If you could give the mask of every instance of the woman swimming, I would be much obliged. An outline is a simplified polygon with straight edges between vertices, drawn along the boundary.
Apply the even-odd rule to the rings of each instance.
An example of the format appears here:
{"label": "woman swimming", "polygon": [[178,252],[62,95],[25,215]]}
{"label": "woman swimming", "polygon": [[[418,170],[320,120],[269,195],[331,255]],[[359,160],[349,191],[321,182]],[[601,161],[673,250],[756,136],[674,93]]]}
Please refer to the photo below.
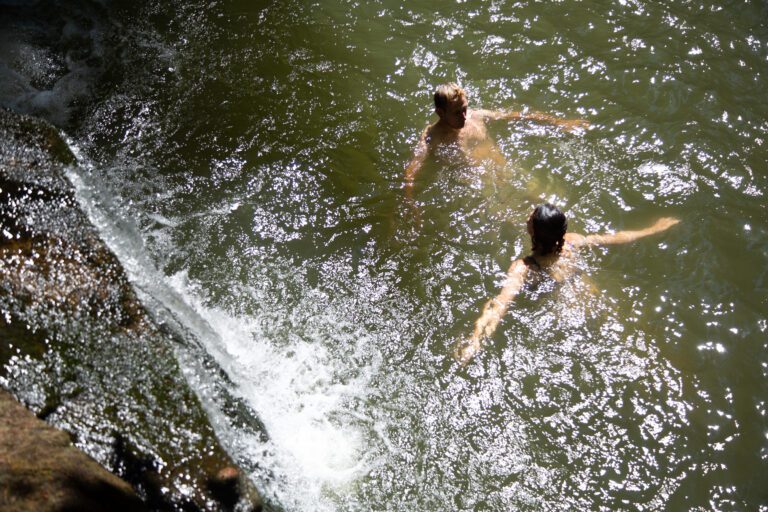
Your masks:
{"label": "woman swimming", "polygon": [[529,276],[531,269],[546,272],[557,281],[563,281],[577,269],[575,262],[576,251],[583,246],[619,244],[627,243],[665,230],[680,222],[675,218],[667,217],[661,218],[654,224],[644,229],[633,231],[622,231],[612,234],[590,235],[585,236],[577,233],[567,233],[567,219],[559,209],[549,203],[536,207],[527,222],[527,230],[532,240],[532,249],[531,254],[512,263],[501,291],[497,296],[486,303],[470,337],[457,345],[453,356],[463,365],[469,362],[482,348],[484,341],[492,335],[511,303],[524,286]]}

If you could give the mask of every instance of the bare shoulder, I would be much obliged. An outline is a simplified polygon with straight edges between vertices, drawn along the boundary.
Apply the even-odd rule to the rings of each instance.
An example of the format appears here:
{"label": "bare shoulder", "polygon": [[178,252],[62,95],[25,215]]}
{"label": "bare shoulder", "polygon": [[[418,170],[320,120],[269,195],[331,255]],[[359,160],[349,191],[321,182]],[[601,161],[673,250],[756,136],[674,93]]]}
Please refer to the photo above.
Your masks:
{"label": "bare shoulder", "polygon": [[420,136],[420,140],[428,142],[431,138],[433,134],[434,128],[436,123],[432,123],[434,124],[429,124],[423,129],[421,134]]}
{"label": "bare shoulder", "polygon": [[444,137],[444,132],[441,127],[438,121],[427,126],[422,133],[421,140],[431,147],[431,148],[440,143]]}
{"label": "bare shoulder", "polygon": [[569,232],[565,234],[564,238],[566,242],[575,248],[581,247],[587,243],[586,236],[576,233]]}
{"label": "bare shoulder", "polygon": [[527,273],[529,268],[529,264],[525,258],[521,258],[514,261],[510,266],[507,272],[507,280],[519,280],[524,279]]}
{"label": "bare shoulder", "polygon": [[436,143],[440,137],[438,128],[436,128],[436,123],[426,126],[422,131],[417,146],[417,152],[421,152],[425,154],[428,152],[433,150]]}
{"label": "bare shoulder", "polygon": [[513,261],[508,270],[508,274],[518,273],[526,270],[528,266],[524,258],[520,258],[514,261]]}

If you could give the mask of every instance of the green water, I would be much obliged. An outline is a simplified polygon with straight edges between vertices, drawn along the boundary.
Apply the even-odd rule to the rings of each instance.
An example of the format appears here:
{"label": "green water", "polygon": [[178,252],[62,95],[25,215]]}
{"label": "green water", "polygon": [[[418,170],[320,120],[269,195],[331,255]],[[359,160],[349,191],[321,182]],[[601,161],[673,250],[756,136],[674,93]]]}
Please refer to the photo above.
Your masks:
{"label": "green water", "polygon": [[[768,506],[766,259],[768,255],[765,206],[768,123],[768,7],[762,2],[527,2],[466,0],[454,2],[220,2],[136,8],[112,6],[122,22],[116,62],[107,67],[93,98],[66,127],[95,165],[89,178],[114,196],[123,215],[139,228],[144,253],[217,334],[208,347],[267,428],[272,441],[264,446],[229,425],[220,433],[274,504],[290,510],[766,510]],[[510,261],[530,250],[524,224],[534,201],[553,201],[568,214],[570,230],[582,233],[643,227],[660,216],[678,216],[682,222],[667,232],[629,245],[585,252],[584,272],[600,291],[584,298],[568,286],[527,292],[513,306],[486,350],[464,369],[451,360],[452,344],[468,333],[484,302],[496,293]],[[448,154],[428,160],[416,188],[422,223],[416,224],[402,195],[403,172],[422,128],[433,121],[431,91],[445,81],[458,81],[468,92],[470,108],[535,110],[589,121],[592,129],[578,135],[535,124],[490,123],[490,132],[508,163],[498,166],[474,165]]]}

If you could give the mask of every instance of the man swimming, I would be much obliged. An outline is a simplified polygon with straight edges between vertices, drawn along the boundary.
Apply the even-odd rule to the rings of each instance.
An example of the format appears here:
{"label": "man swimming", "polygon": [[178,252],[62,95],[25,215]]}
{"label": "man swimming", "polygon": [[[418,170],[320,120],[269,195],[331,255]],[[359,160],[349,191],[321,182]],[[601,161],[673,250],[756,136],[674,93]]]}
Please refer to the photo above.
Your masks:
{"label": "man swimming", "polygon": [[536,207],[527,222],[527,229],[532,241],[532,250],[530,255],[512,263],[501,291],[497,296],[486,303],[470,337],[455,347],[454,357],[463,365],[469,362],[482,348],[484,341],[493,334],[509,306],[529,279],[532,273],[545,273],[557,281],[563,281],[576,270],[576,254],[578,249],[585,246],[596,245],[624,244],[665,230],[678,223],[679,219],[668,217],[660,218],[656,223],[644,229],[633,231],[622,231],[612,234],[590,235],[585,236],[577,233],[567,233],[567,219],[559,209],[549,203]]}
{"label": "man swimming", "polygon": [[469,110],[465,91],[455,83],[448,83],[438,87],[434,94],[435,113],[439,116],[438,121],[426,127],[423,131],[413,155],[405,170],[405,193],[407,198],[412,199],[415,178],[428,156],[434,152],[436,148],[442,145],[457,145],[462,152],[476,162],[488,160],[503,166],[506,162],[498,148],[488,135],[486,122],[490,120],[501,120],[520,121],[531,120],[550,124],[569,130],[588,127],[588,122],[581,120],[569,120],[559,119],[544,113],[532,112],[493,111],[480,109],[476,110]]}

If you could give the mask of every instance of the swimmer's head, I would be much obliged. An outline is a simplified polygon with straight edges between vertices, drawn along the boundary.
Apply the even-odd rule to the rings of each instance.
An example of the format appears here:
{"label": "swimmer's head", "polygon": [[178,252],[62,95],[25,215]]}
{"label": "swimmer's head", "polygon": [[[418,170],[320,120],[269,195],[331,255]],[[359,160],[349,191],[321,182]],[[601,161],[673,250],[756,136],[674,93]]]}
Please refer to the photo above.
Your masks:
{"label": "swimmer's head", "polygon": [[449,103],[466,99],[465,90],[455,83],[451,82],[439,86],[434,93],[434,98],[435,108],[446,108]]}
{"label": "swimmer's head", "polygon": [[448,83],[438,87],[434,94],[435,111],[442,121],[446,123],[453,128],[460,129],[465,125],[468,105],[465,92],[461,87],[454,83]]}
{"label": "swimmer's head", "polygon": [[527,225],[528,232],[531,236],[533,244],[533,253],[542,254],[559,253],[562,249],[564,242],[564,237],[567,230],[567,220],[564,214],[556,207],[548,203],[537,206],[529,218]]}

